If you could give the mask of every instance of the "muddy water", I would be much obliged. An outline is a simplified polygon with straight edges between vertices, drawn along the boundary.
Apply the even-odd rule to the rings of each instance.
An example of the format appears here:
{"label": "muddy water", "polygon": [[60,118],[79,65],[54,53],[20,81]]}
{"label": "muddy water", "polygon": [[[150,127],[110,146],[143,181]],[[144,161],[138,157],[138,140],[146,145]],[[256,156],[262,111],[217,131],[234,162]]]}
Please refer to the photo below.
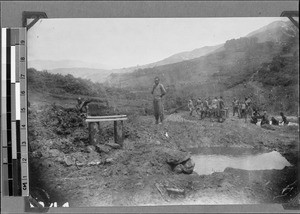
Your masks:
{"label": "muddy water", "polygon": [[279,152],[275,151],[270,152],[266,153],[252,153],[249,151],[243,152],[238,150],[234,152],[232,155],[229,150],[224,152],[226,154],[222,154],[218,152],[216,153],[211,150],[214,153],[210,154],[196,154],[192,155],[192,159],[195,163],[194,171],[200,175],[205,175],[210,174],[214,172],[222,172],[228,167],[247,170],[267,170],[276,169],[280,170],[287,166],[292,166]]}

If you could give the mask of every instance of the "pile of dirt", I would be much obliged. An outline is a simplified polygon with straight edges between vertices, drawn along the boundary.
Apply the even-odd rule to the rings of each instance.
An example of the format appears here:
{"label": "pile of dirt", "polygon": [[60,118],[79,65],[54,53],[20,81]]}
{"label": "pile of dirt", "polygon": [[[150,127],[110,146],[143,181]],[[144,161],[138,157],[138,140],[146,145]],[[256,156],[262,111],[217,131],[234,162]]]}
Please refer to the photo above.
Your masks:
{"label": "pile of dirt", "polygon": [[[285,186],[295,178],[297,174],[296,165],[283,170],[249,171],[234,169],[227,169],[223,172],[215,173],[208,175],[199,175],[192,171],[194,166],[191,160],[188,150],[208,147],[235,147],[270,151],[277,150],[287,158],[292,164],[297,164],[298,139],[297,130],[290,127],[278,127],[276,131],[264,129],[234,117],[227,118],[224,123],[214,122],[208,119],[200,120],[188,117],[188,112],[181,112],[167,117],[164,125],[155,125],[152,116],[129,115],[129,120],[124,124],[125,140],[122,147],[113,141],[113,124],[102,125],[103,143],[95,146],[89,144],[87,127],[82,116],[72,109],[51,105],[53,106],[45,106],[41,109],[31,109],[29,116],[30,124],[29,132],[30,140],[30,171],[32,188],[41,188],[49,192],[51,202],[59,201],[61,205],[68,201],[71,206],[132,205],[167,204],[199,204],[220,203],[225,201],[216,201],[217,195],[221,195],[231,200],[225,202],[246,203],[264,203],[285,202],[289,200],[294,193],[288,196],[275,198]],[[261,187],[269,181],[267,191],[262,191]]]}

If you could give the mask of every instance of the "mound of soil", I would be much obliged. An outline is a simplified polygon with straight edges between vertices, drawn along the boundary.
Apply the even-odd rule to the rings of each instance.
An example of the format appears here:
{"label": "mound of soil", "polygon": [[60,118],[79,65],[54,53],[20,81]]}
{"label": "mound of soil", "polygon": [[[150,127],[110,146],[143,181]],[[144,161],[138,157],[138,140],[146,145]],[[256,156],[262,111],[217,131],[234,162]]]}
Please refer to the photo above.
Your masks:
{"label": "mound of soil", "polygon": [[[275,130],[267,130],[231,116],[222,123],[214,122],[208,119],[201,120],[189,117],[188,112],[181,112],[167,116],[163,125],[155,125],[152,116],[130,115],[124,129],[125,135],[125,141],[121,148],[114,146],[113,137],[113,125],[108,123],[102,126],[103,145],[106,149],[89,145],[87,127],[82,116],[74,110],[52,105],[46,106],[41,109],[32,108],[29,115],[30,125],[29,129],[30,147],[30,176],[31,188],[42,188],[49,194],[51,202],[59,202],[58,206],[68,201],[71,207],[86,206],[189,204],[229,204],[264,203],[286,203],[298,193],[298,185],[294,186],[286,195],[282,194],[282,190],[297,179],[298,149],[298,128],[286,126],[275,127]],[[189,153],[190,149],[200,149],[204,147],[232,147],[265,151],[279,151],[293,166],[280,170],[271,170],[251,171],[229,168],[222,172],[216,172],[209,175],[199,175],[195,172],[183,173],[180,165],[185,165],[193,168]]]}

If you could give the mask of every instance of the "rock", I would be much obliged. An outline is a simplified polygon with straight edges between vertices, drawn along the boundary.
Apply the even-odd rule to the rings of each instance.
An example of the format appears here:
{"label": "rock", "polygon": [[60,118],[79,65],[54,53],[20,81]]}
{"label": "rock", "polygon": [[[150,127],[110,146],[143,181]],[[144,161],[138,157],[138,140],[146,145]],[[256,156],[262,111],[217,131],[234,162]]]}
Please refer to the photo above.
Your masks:
{"label": "rock", "polygon": [[87,164],[88,166],[92,166],[101,164],[101,160],[97,157],[93,157],[95,158],[89,158],[89,160]]}
{"label": "rock", "polygon": [[31,153],[33,158],[41,158],[43,156],[41,152],[39,151],[34,151]]}
{"label": "rock", "polygon": [[61,152],[59,150],[55,149],[50,149],[49,151],[49,155],[53,157],[57,157],[61,155]]}
{"label": "rock", "polygon": [[64,157],[57,157],[56,161],[60,162],[61,163],[65,163],[65,161]]}
{"label": "rock", "polygon": [[177,165],[186,161],[191,158],[191,157],[190,153],[178,151],[179,150],[169,150],[167,153],[166,151],[167,163],[173,165]]}
{"label": "rock", "polygon": [[180,164],[176,166],[173,170],[175,172],[179,174],[182,173],[184,168],[182,164]]}
{"label": "rock", "polygon": [[70,166],[75,164],[75,161],[69,156],[65,156],[64,161],[67,166]]}
{"label": "rock", "polygon": [[109,142],[107,145],[114,149],[120,149],[121,147],[122,146],[118,144],[113,142]]}
{"label": "rock", "polygon": [[86,147],[87,152],[91,153],[96,151],[96,150],[95,146],[91,145],[90,145]]}
{"label": "rock", "polygon": [[76,162],[76,165],[79,166],[84,166],[86,164],[81,162]]}
{"label": "rock", "polygon": [[195,165],[195,163],[190,159],[184,163],[183,166],[183,172],[187,174],[191,174],[193,172]]}
{"label": "rock", "polygon": [[170,195],[185,195],[185,190],[184,189],[174,188],[166,188],[166,190],[169,196]]}
{"label": "rock", "polygon": [[86,163],[86,157],[84,155],[83,156],[81,152],[75,152],[77,153],[73,153],[69,156],[73,157],[71,158],[77,161],[77,162]]}
{"label": "rock", "polygon": [[109,146],[98,144],[100,145],[96,145],[96,151],[99,153],[104,152],[105,153],[109,153],[111,149]]}
{"label": "rock", "polygon": [[97,162],[96,161],[92,161],[88,163],[88,166],[92,166],[97,165]]}
{"label": "rock", "polygon": [[105,163],[112,163],[113,161],[113,159],[111,158],[107,158],[105,161]]}

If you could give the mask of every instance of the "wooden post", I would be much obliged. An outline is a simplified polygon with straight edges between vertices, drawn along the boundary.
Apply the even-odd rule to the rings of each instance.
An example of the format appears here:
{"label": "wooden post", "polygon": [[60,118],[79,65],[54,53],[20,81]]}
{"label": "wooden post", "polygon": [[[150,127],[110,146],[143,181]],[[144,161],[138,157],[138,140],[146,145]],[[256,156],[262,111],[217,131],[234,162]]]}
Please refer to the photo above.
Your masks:
{"label": "wooden post", "polygon": [[88,123],[89,133],[89,141],[91,145],[97,145],[99,141],[99,135],[100,127],[100,123],[98,122],[90,122]]}
{"label": "wooden post", "polygon": [[123,138],[124,140],[123,133],[123,121],[119,121],[121,122],[119,124],[118,121],[114,121],[114,137],[115,143],[116,143],[122,146],[123,144]]}

